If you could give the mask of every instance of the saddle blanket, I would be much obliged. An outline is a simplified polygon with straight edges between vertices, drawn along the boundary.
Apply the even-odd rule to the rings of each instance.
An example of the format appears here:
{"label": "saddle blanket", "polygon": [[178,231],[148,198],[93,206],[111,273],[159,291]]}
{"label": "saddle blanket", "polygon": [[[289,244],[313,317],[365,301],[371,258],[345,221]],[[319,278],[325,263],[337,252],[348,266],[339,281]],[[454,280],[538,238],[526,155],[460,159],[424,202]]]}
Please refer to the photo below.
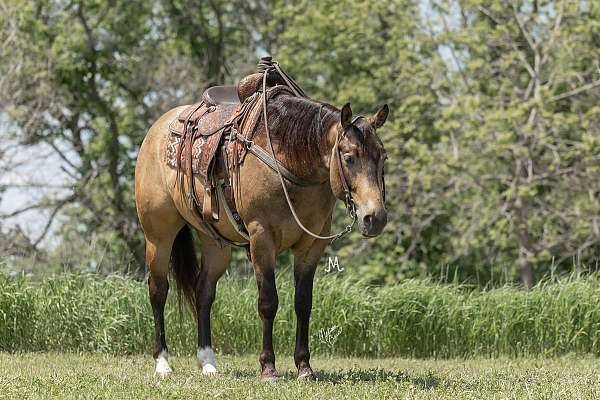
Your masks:
{"label": "saddle blanket", "polygon": [[[182,144],[185,128],[185,122],[188,120],[195,138],[192,144],[192,173],[207,182],[209,178],[211,166],[218,152],[224,135],[231,127],[223,128],[237,111],[238,105],[221,105],[216,108],[202,102],[191,105],[180,113],[169,125],[169,136],[166,148],[166,160],[169,167],[178,169],[177,155]],[[181,150],[180,158],[181,162],[181,171],[186,173],[188,158],[187,149],[185,145]],[[235,142],[231,142],[228,154],[233,157]]]}

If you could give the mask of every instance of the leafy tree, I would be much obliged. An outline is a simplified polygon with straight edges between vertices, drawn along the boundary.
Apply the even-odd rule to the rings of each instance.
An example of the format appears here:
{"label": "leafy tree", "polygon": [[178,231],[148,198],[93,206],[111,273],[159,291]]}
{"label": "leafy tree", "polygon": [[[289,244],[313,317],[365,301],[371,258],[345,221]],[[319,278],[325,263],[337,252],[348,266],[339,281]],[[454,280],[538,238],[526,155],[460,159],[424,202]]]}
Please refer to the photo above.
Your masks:
{"label": "leafy tree", "polygon": [[345,242],[339,251],[356,256],[367,267],[361,271],[376,279],[392,280],[426,274],[452,274],[460,279],[488,280],[502,271],[508,281],[517,273],[526,286],[532,286],[534,268],[546,273],[549,267],[568,268],[575,254],[584,263],[594,262],[598,241],[598,150],[597,113],[593,90],[599,86],[597,47],[598,6],[588,2],[522,2],[509,7],[501,1],[365,2],[325,2],[284,4],[275,14],[285,24],[278,45],[278,56],[315,97],[323,97],[339,105],[350,100],[360,112],[367,112],[380,100],[391,104],[393,121],[380,132],[391,156],[388,165],[390,224],[384,235],[376,241],[356,248]]}
{"label": "leafy tree", "polygon": [[[172,30],[180,23],[177,2],[167,2],[84,0],[47,2],[27,1],[7,1],[2,22],[2,67],[3,76],[0,103],[14,125],[14,132],[23,146],[30,147],[41,144],[49,146],[60,161],[69,187],[61,196],[50,196],[35,204],[28,204],[10,215],[14,216],[34,208],[51,210],[50,220],[34,244],[38,245],[48,231],[55,216],[61,213],[67,217],[57,232],[65,238],[76,234],[91,240],[99,240],[115,254],[130,254],[137,268],[143,269],[143,239],[137,220],[133,198],[133,171],[138,148],[148,128],[159,115],[174,105],[192,101],[206,84],[224,80],[223,71],[214,69],[214,65],[229,65],[224,58],[213,59],[213,49],[219,48],[221,53],[230,54],[227,44],[239,45],[232,18],[215,43],[198,42],[193,35],[206,28],[207,40],[212,38],[212,30],[221,29],[226,15],[238,14],[236,10],[222,2],[210,2],[210,10],[194,7],[193,20],[185,24],[186,29],[196,29],[192,32]],[[201,58],[212,62],[198,65]]]}
{"label": "leafy tree", "polygon": [[[36,146],[45,145],[61,163],[67,186],[4,217],[11,217],[32,209],[48,209],[50,221],[42,221],[41,236],[27,241],[35,249],[51,228],[54,217],[63,216],[54,231],[63,241],[55,253],[73,265],[130,264],[142,267],[143,243],[133,204],[133,168],[140,143],[151,122],[172,106],[196,100],[205,86],[233,82],[252,70],[258,54],[270,52],[312,96],[340,106],[350,100],[355,113],[369,115],[385,102],[391,106],[390,121],[379,131],[389,155],[387,174],[389,225],[377,240],[361,241],[357,232],[335,244],[332,251],[358,267],[358,273],[373,282],[388,283],[411,277],[428,276],[477,282],[521,280],[527,287],[550,269],[569,270],[574,265],[595,265],[599,248],[600,179],[600,109],[596,102],[600,83],[600,5],[587,1],[521,1],[508,3],[496,0],[292,1],[163,0],[119,2],[108,0],[60,0],[49,2],[7,0],[0,4],[0,93],[2,137],[16,137],[21,148],[34,154]],[[5,172],[11,150],[4,142],[0,146],[0,169]],[[341,206],[334,224],[339,230],[346,222]]]}
{"label": "leafy tree", "polygon": [[455,142],[457,160],[451,163],[462,180],[453,188],[463,193],[465,205],[452,218],[457,233],[450,238],[450,254],[469,263],[516,263],[522,282],[529,287],[534,283],[534,268],[553,264],[562,268],[575,254],[587,263],[594,259],[600,238],[597,231],[599,178],[598,110],[593,89],[600,86],[599,61],[593,50],[599,46],[597,31],[600,8],[596,3],[542,1],[514,3],[508,8],[503,2],[483,1],[436,2],[439,20],[444,28],[440,34],[441,43],[449,49],[455,68],[452,80],[456,86],[450,103],[444,107],[443,118],[437,123]]}
{"label": "leafy tree", "polygon": [[[384,103],[388,103],[392,111],[389,121],[379,132],[385,144],[389,159],[386,176],[389,216],[388,226],[379,239],[361,243],[358,247],[350,245],[360,239],[356,233],[340,243],[334,251],[347,256],[354,256],[358,264],[368,264],[362,271],[375,280],[406,276],[398,264],[409,250],[412,258],[411,238],[420,237],[430,215],[437,215],[436,207],[417,208],[415,203],[419,201],[413,188],[424,184],[412,158],[407,160],[407,154],[419,153],[438,140],[431,132],[438,113],[436,89],[431,79],[430,68],[436,68],[436,46],[420,28],[418,1],[397,0],[388,2],[340,2],[332,1],[310,2],[306,1],[283,5],[274,12],[275,18],[270,26],[284,26],[276,46],[277,58],[314,98],[327,100],[339,107],[350,100],[355,113],[369,115]],[[338,212],[337,230],[347,221]]]}

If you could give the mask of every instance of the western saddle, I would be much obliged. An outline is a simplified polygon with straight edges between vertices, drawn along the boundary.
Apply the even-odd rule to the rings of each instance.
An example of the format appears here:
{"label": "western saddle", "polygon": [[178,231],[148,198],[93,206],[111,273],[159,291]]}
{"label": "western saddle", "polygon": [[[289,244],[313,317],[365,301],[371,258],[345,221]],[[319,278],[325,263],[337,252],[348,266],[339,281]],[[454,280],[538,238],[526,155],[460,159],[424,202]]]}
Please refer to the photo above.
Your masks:
{"label": "western saddle", "polygon": [[[177,179],[181,192],[186,198],[187,204],[194,212],[198,221],[207,233],[220,243],[227,243],[246,247],[248,238],[247,229],[236,209],[236,194],[232,188],[239,189],[239,167],[248,151],[260,159],[273,170],[279,169],[285,178],[292,182],[303,186],[309,184],[294,175],[275,159],[264,149],[252,143],[252,136],[261,113],[261,96],[265,95],[270,98],[282,93],[295,94],[283,77],[275,72],[267,74],[265,84],[266,93],[262,93],[264,72],[259,70],[261,63],[272,63],[269,56],[261,59],[258,72],[242,78],[237,86],[217,86],[206,89],[200,102],[188,106],[169,125],[170,134],[166,151],[167,164],[177,170]],[[219,204],[222,204],[224,210],[233,227],[245,239],[246,243],[231,242],[216,231],[212,223],[219,220]],[[202,196],[197,196],[194,177],[198,178],[203,185]]]}
{"label": "western saddle", "polygon": [[[338,171],[345,194],[345,205],[353,221],[343,230],[336,234],[324,236],[313,233],[302,224],[295,212],[283,178],[299,186],[309,186],[320,183],[307,182],[296,176],[276,159],[267,122],[267,102],[279,94],[306,97],[302,89],[270,57],[263,57],[258,65],[258,71],[240,80],[237,86],[218,86],[207,89],[203,94],[202,101],[185,108],[169,125],[170,136],[166,151],[167,164],[177,169],[177,180],[181,193],[187,200],[188,207],[193,211],[204,231],[220,245],[227,243],[246,248],[249,257],[249,240],[247,227],[236,209],[236,199],[240,199],[239,168],[247,152],[251,153],[278,175],[288,206],[297,224],[304,232],[319,240],[335,240],[350,232],[357,218],[353,199],[342,168],[341,153],[338,145],[340,129],[336,135],[335,152],[338,159]],[[211,224],[219,220],[220,203],[224,210],[230,223],[245,242],[234,242],[221,235]],[[252,141],[261,113],[265,120],[264,129],[270,153]],[[202,203],[201,205],[195,189],[195,176],[203,183]],[[362,116],[356,116],[352,123]]]}
{"label": "western saddle", "polygon": [[233,86],[216,86],[208,88],[204,92],[202,98],[206,103],[215,106],[219,105],[223,105],[240,104],[239,95],[238,97],[237,87]]}

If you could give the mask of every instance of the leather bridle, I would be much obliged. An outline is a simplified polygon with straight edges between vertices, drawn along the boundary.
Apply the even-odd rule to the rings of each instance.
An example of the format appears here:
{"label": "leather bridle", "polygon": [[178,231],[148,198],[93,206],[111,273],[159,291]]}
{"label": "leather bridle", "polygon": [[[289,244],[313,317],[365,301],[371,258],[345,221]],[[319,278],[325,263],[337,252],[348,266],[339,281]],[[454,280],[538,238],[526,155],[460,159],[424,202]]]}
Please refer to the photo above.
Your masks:
{"label": "leather bridle", "polygon": [[[267,82],[268,74],[272,72],[278,73],[296,96],[307,98],[301,88],[281,69],[276,61],[267,60],[263,59],[259,64],[259,71],[263,73],[262,86],[262,108],[265,131],[270,152],[258,157],[260,159],[276,171],[278,176],[289,208],[298,226],[306,233],[316,239],[323,240],[330,240],[333,242],[349,233],[355,224],[357,219],[356,207],[342,164],[342,155],[339,146],[340,139],[344,132],[344,128],[340,125],[337,130],[333,153],[334,153],[337,159],[339,179],[344,193],[344,202],[348,213],[352,220],[342,231],[332,235],[322,236],[314,233],[304,226],[300,220],[292,204],[284,179],[284,172],[287,179],[293,182],[298,179],[290,179],[289,175],[292,175],[276,158],[274,149],[272,144],[267,115]],[[385,208],[385,183],[382,170],[380,180],[378,177],[378,185],[381,192]],[[358,129],[354,124],[359,119],[364,117],[358,115],[351,120],[350,125]],[[323,105],[319,110],[318,121],[320,126],[321,124],[321,112]],[[266,162],[270,158],[272,162]]]}
{"label": "leather bridle", "polygon": [[[357,218],[354,202],[344,174],[341,165],[341,157],[338,144],[339,142],[340,132],[338,131],[336,137],[336,142],[335,146],[340,170],[340,176],[342,180],[346,198],[345,202],[352,219],[351,223],[347,225],[345,229],[338,233],[333,235],[322,236],[314,233],[304,226],[300,220],[293,206],[278,163],[276,170],[289,208],[298,226],[306,233],[316,239],[334,241],[346,235],[352,230]],[[270,132],[267,121],[267,77],[270,72],[278,72],[294,93],[296,95],[300,97],[307,97],[304,93],[290,77],[282,71],[277,62],[272,61],[260,62],[259,67],[263,73],[263,78],[262,87],[263,91],[262,96],[263,115],[265,130],[267,141],[272,158],[275,159],[275,153],[270,136]]]}
{"label": "leather bridle", "polygon": [[[339,178],[344,192],[344,201],[348,212],[352,219],[351,223],[347,225],[345,229],[338,233],[333,235],[323,236],[315,234],[305,227],[299,219],[293,206],[285,184],[279,163],[276,163],[275,169],[280,180],[283,191],[290,210],[298,226],[306,233],[316,239],[334,241],[344,236],[351,231],[357,219],[356,208],[349,185],[342,166],[342,157],[339,145],[340,138],[344,131],[344,128],[340,126],[337,131],[334,147],[334,151],[337,159]],[[268,61],[263,60],[259,65],[259,70],[263,73],[262,92],[262,100],[264,124],[271,157],[276,160],[267,121],[267,77],[270,72],[276,72],[280,74],[283,79],[294,93],[296,95],[300,97],[307,97],[302,90],[279,66],[277,62],[268,60]],[[385,185],[382,171],[381,180],[378,179],[378,185],[382,194],[385,206]],[[362,116],[357,116],[352,119],[351,123],[352,127],[358,119],[363,118]],[[321,109],[319,111],[319,124],[321,123],[320,119]]]}
{"label": "leather bridle", "polygon": [[[344,200],[348,213],[354,218],[356,218],[356,206],[351,193],[345,174],[343,170],[342,161],[342,156],[341,151],[339,147],[339,138],[343,135],[344,129],[341,125],[337,131],[335,145],[334,144],[335,151],[337,158],[338,169],[340,181],[344,192]],[[357,116],[352,119],[350,126],[353,126],[356,121],[363,116]]]}
{"label": "leather bridle", "polygon": [[[345,194],[344,200],[347,210],[351,216],[355,217],[356,212],[356,208],[342,165],[342,156],[339,147],[339,138],[345,130],[340,126],[337,133],[336,138],[335,146],[337,157],[338,168],[340,181]],[[386,197],[384,173],[383,168],[382,168],[380,177],[378,172],[378,186],[381,193],[384,205],[385,207]],[[351,127],[358,129],[355,124],[356,121],[365,117],[358,115],[353,118],[350,124]]]}

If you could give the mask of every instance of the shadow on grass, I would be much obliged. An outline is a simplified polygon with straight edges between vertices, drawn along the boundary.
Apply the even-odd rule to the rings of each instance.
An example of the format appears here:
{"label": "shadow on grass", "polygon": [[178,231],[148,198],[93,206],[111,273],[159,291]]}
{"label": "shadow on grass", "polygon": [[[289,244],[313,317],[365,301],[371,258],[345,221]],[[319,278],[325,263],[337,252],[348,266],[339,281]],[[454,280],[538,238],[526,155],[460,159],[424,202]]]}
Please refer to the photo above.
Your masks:
{"label": "shadow on grass", "polygon": [[400,383],[409,382],[422,389],[433,389],[439,384],[439,379],[431,373],[425,376],[410,377],[407,373],[400,371],[390,371],[378,368],[372,368],[364,370],[357,370],[353,369],[345,371],[327,372],[321,371],[316,374],[318,381],[329,382],[334,384],[349,383],[372,382],[387,382],[392,381]]}
{"label": "shadow on grass", "polygon": [[238,369],[232,369],[227,372],[229,375],[235,378],[240,379],[260,379],[260,373],[258,370]]}
{"label": "shadow on grass", "polygon": [[[320,371],[316,372],[317,381],[335,384],[370,382],[385,382],[410,383],[419,388],[425,390],[435,389],[439,383],[439,379],[430,372],[424,376],[410,376],[406,373],[401,371],[393,371],[377,368],[369,369],[353,369],[342,371],[336,371],[332,372]],[[235,369],[228,371],[230,375],[236,378],[245,379],[260,379],[260,375],[258,371],[252,371],[245,369]],[[294,381],[298,378],[295,372],[287,371],[282,373],[280,379],[286,381]]]}

